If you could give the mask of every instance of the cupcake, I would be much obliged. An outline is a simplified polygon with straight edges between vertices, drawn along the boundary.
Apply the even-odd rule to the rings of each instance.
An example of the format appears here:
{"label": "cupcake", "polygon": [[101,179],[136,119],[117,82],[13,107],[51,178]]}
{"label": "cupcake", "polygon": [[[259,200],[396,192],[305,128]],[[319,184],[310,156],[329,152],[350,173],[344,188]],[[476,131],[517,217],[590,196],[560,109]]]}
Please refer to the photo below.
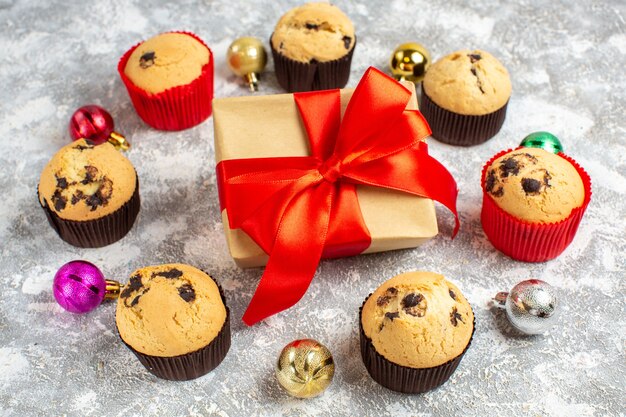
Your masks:
{"label": "cupcake", "polygon": [[434,63],[428,70],[423,81],[420,109],[431,127],[433,137],[442,142],[454,145],[468,146],[483,143],[498,133],[505,119],[507,106],[511,93],[511,83],[507,70],[497,59],[487,52],[479,50],[461,50],[446,56]]}
{"label": "cupcake", "polygon": [[488,238],[497,249],[514,259],[529,262],[543,262],[554,258],[563,252],[573,239],[591,196],[591,187],[589,175],[575,162],[561,153],[556,154],[537,148],[520,148],[515,150],[503,151],[495,156],[484,166],[482,174],[483,203],[481,217],[482,226]]}
{"label": "cupcake", "polygon": [[457,367],[470,344],[474,330],[474,314],[468,302],[457,287],[438,274],[430,272],[408,272],[388,280],[366,299],[360,313],[360,342],[362,359],[371,377],[385,388],[405,393],[422,393],[435,388],[446,382]]}
{"label": "cupcake", "polygon": [[63,240],[75,246],[89,248],[106,246],[124,237],[132,227],[140,208],[139,185],[137,175],[130,161],[126,158],[108,142],[97,146],[89,140],[81,139],[65,146],[55,154],[42,171],[38,187],[38,198],[50,224]]}
{"label": "cupcake", "polygon": [[135,46],[125,53],[118,65],[118,71],[127,89],[136,111],[143,120],[155,129],[168,130],[180,130],[192,127],[206,120],[212,113],[211,103],[213,96],[213,61],[210,49],[197,37],[191,33],[171,32],[158,35]]}
{"label": "cupcake", "polygon": [[168,264],[141,268],[133,273],[129,281],[120,294],[116,311],[116,323],[121,339],[147,369],[157,377],[170,380],[190,380],[206,374],[218,366],[227,354],[230,346],[230,331],[229,310],[225,305],[224,295],[213,279],[199,269],[184,264]]}
{"label": "cupcake", "polygon": [[281,17],[276,26],[270,40],[277,78],[280,85],[289,92],[297,92],[341,88],[345,86],[349,78],[351,62],[356,42],[353,23],[338,7],[325,3],[308,3],[291,10]]}

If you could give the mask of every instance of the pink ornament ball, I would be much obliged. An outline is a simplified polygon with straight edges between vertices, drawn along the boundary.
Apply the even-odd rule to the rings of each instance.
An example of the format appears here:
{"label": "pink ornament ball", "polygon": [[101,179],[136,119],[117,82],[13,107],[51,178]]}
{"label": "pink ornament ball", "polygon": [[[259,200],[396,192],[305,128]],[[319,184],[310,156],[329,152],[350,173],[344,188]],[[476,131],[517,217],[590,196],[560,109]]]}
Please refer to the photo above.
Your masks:
{"label": "pink ornament ball", "polygon": [[56,300],[61,307],[70,312],[79,314],[88,312],[96,308],[104,300],[106,289],[106,280],[102,273],[96,266],[89,262],[80,260],[81,261],[72,261],[62,266],[55,275],[53,285],[53,293]]}

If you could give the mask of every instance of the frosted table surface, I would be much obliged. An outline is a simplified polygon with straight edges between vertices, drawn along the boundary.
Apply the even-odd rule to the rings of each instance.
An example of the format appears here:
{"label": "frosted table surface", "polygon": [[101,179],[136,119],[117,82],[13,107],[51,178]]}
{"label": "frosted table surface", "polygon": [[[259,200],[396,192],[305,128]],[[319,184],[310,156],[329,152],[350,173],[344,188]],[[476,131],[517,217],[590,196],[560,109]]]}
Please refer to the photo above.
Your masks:
{"label": "frosted table surface", "polygon": [[[501,133],[485,144],[460,149],[431,140],[430,152],[450,169],[460,188],[458,204],[462,225],[458,238],[451,240],[452,216],[438,206],[440,235],[420,248],[322,262],[307,294],[296,307],[249,329],[240,320],[262,270],[239,270],[230,259],[222,231],[214,170],[213,119],[183,132],[160,132],[147,127],[136,114],[116,70],[118,58],[135,43],[162,31],[188,29],[203,38],[215,53],[215,97],[247,95],[248,91],[225,65],[226,48],[237,36],[256,35],[266,43],[278,18],[298,1],[38,1],[0,0],[0,140],[0,242],[0,416],[58,415],[121,415],[450,416],[623,416],[625,412],[625,352],[626,156],[625,130],[626,6],[623,1],[526,1],[519,4],[497,0],[453,1],[336,1],[355,23],[358,39],[349,86],[354,86],[370,64],[386,71],[388,59],[396,44],[418,40],[437,58],[460,48],[482,48],[496,55],[510,71],[514,90]],[[119,339],[114,326],[114,303],[108,303],[89,315],[76,316],[59,309],[51,293],[52,277],[60,265],[75,259],[86,259],[100,266],[107,276],[125,282],[136,267],[179,261],[210,271],[223,285],[233,314],[232,348],[222,365],[210,374],[191,382],[167,382],[149,374]],[[477,328],[471,348],[447,385],[423,395],[401,395],[380,387],[368,376],[358,353],[357,313],[364,297],[388,277],[413,269],[435,270],[457,283],[474,307]],[[479,180],[482,164],[497,151],[516,146],[527,133],[547,129],[561,138],[566,151],[591,174],[594,195],[574,242],[557,260],[538,264],[516,263],[493,249],[480,226],[481,194]],[[39,175],[48,158],[69,141],[66,124],[75,108],[92,103],[101,105],[112,113],[117,127],[134,144],[128,155],[141,179],[142,210],[132,231],[123,240],[102,249],[79,249],[62,242],[49,226],[35,196]],[[335,381],[323,396],[313,400],[290,399],[278,386],[273,375],[274,362],[285,343],[308,336],[329,345],[337,364]],[[521,336],[511,328],[502,312],[489,306],[492,295],[532,276],[557,286],[562,304],[560,324],[544,337]],[[257,94],[280,93],[271,61]]]}

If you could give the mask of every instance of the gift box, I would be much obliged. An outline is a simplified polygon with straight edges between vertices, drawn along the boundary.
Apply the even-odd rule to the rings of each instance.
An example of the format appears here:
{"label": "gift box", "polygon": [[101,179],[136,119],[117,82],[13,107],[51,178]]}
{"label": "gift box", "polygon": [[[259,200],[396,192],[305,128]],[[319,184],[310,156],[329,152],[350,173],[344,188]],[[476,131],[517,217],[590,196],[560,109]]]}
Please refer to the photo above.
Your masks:
{"label": "gift box", "polygon": [[430,128],[417,109],[414,86],[410,82],[403,85],[370,67],[355,90],[350,89],[303,93],[217,99],[213,101],[216,167],[223,223],[230,253],[240,267],[267,266],[243,321],[251,324],[295,304],[306,291],[321,258],[334,258],[417,246],[437,235],[438,229],[433,200],[441,202],[456,214],[456,183],[447,170],[429,155],[424,140],[430,133]]}
{"label": "gift box", "polygon": [[[231,159],[295,156],[306,156],[310,154],[309,145],[306,132],[303,128],[293,94],[265,95],[215,99],[213,103],[216,163]],[[364,220],[371,234],[371,245],[362,253],[372,253],[418,246],[437,235],[438,229],[433,200],[396,191],[364,185],[357,185],[357,194]],[[241,229],[230,229],[227,209],[222,209],[222,217],[226,238],[230,253],[237,265],[242,268],[264,266],[269,256]],[[409,82],[402,83],[412,94],[407,109],[418,109],[414,84]],[[355,89],[341,89],[341,105],[343,113]]]}

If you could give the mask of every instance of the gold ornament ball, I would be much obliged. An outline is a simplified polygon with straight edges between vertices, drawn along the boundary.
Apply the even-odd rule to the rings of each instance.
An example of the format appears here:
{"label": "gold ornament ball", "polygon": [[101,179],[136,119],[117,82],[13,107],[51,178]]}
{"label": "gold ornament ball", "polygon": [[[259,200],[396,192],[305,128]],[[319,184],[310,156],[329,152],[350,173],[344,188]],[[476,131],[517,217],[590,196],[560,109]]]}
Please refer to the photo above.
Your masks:
{"label": "gold ornament ball", "polygon": [[334,363],[332,354],[323,344],[311,339],[302,339],[293,341],[284,347],[278,359],[275,372],[279,383],[290,395],[299,398],[310,398],[321,394],[330,384],[334,375]]}
{"label": "gold ornament ball", "polygon": [[400,44],[394,51],[390,60],[390,66],[393,76],[398,80],[405,80],[417,83],[422,81],[431,63],[431,57],[429,52],[423,45],[413,42]]}
{"label": "gold ornament ball", "polygon": [[241,37],[232,42],[227,51],[227,62],[230,69],[237,75],[243,77],[252,91],[256,91],[257,89],[259,75],[264,69],[267,63],[267,53],[262,43],[259,39],[252,37]]}

